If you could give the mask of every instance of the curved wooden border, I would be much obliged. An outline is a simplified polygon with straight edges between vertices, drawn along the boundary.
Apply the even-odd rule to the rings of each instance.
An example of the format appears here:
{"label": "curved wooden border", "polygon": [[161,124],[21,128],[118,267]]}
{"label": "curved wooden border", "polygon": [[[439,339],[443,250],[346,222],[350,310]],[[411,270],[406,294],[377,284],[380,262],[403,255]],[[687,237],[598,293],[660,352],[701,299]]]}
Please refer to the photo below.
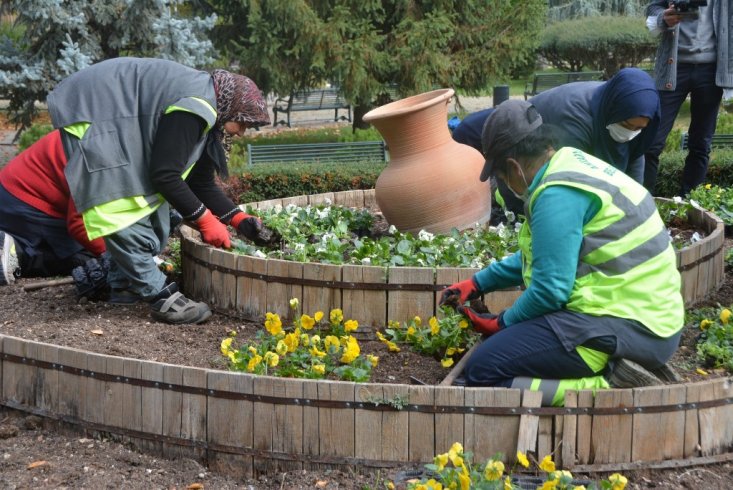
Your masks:
{"label": "curved wooden border", "polygon": [[[237,313],[248,320],[259,321],[269,310],[284,315],[292,315],[288,303],[291,298],[299,298],[303,312],[327,311],[341,307],[346,317],[358,319],[361,325],[375,327],[386,325],[388,320],[408,321],[416,315],[426,318],[437,314],[440,291],[446,286],[472,276],[478,270],[470,268],[383,267],[306,263],[251,257],[213,248],[201,242],[194,230],[184,227],[181,250],[186,294],[203,301],[218,309]],[[710,213],[693,208],[689,220],[707,233],[704,239],[676,252],[682,279],[682,292],[686,306],[695,303],[720,286],[724,278],[724,228],[722,220]],[[261,209],[292,204],[302,206],[322,204],[328,200],[333,204],[360,208],[376,206],[373,190],[357,190],[264,201],[248,204],[254,208]],[[500,311],[510,306],[522,291],[515,289],[492,292],[484,296],[484,301],[491,311]]]}
{"label": "curved wooden border", "polygon": [[116,434],[145,451],[168,457],[190,457],[207,462],[212,469],[234,475],[252,476],[306,468],[381,468],[415,466],[426,463],[458,441],[480,461],[500,452],[511,461],[518,450],[538,456],[551,454],[559,467],[586,472],[637,469],[645,466],[674,467],[733,460],[733,385],[730,377],[695,383],[620,390],[567,392],[565,408],[540,407],[541,393],[512,389],[393,385],[287,379],[178,366],[98,354],[0,335],[0,405],[71,424],[81,430]]}

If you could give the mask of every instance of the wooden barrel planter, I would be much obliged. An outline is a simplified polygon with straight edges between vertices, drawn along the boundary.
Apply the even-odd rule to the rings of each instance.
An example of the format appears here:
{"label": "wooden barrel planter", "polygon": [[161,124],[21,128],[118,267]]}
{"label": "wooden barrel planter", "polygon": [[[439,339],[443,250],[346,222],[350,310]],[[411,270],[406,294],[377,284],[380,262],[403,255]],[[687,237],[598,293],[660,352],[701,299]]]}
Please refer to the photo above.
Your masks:
{"label": "wooden barrel planter", "polygon": [[[452,283],[471,277],[478,270],[469,268],[384,267],[303,263],[241,255],[208,246],[199,240],[197,231],[184,227],[181,250],[186,294],[223,311],[234,312],[247,319],[257,321],[269,311],[285,315],[293,314],[288,305],[290,298],[299,298],[304,312],[327,311],[334,308],[342,308],[346,317],[356,319],[364,326],[385,326],[388,320],[407,321],[416,315],[427,318],[436,314],[440,291]],[[677,251],[678,267],[682,276],[682,293],[687,305],[695,303],[720,286],[724,277],[724,229],[722,221],[711,213],[695,209],[689,214],[691,222],[707,234],[703,240]],[[373,190],[359,190],[270,200],[250,204],[253,208],[261,209],[292,204],[302,206],[323,204],[327,199],[334,205],[361,208],[376,208]],[[484,301],[491,311],[500,311],[511,305],[521,292],[516,289],[499,291],[485,295]]]}
{"label": "wooden barrel planter", "polygon": [[541,393],[513,389],[394,385],[288,379],[186,367],[103,355],[0,335],[0,405],[62,422],[65,427],[117,437],[153,454],[170,458],[190,457],[207,463],[211,469],[233,475],[253,476],[300,469],[329,468],[357,471],[385,468],[420,467],[459,441],[480,462],[501,451],[511,465],[517,450],[541,457],[550,453],[558,466],[582,473],[685,466],[733,460],[733,385],[728,377],[704,382],[598,392],[594,397],[590,391],[567,392],[564,408],[540,407]]}

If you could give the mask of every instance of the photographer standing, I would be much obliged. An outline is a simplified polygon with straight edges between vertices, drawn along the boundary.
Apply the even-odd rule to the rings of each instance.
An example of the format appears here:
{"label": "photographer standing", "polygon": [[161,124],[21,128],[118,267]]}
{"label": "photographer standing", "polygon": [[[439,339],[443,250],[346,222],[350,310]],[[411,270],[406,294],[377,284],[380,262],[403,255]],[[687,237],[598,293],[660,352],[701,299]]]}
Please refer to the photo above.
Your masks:
{"label": "photographer standing", "polygon": [[662,35],[656,58],[655,77],[661,105],[661,121],[655,140],[645,155],[645,164],[644,186],[653,193],[656,181],[659,157],[682,104],[689,94],[691,99],[691,119],[688,131],[688,151],[682,176],[680,192],[683,197],[704,181],[708,166],[711,143],[721,99],[733,99],[733,43],[731,19],[731,0],[688,0],[673,2],[664,0],[651,2],[647,9],[647,26],[651,32]]}

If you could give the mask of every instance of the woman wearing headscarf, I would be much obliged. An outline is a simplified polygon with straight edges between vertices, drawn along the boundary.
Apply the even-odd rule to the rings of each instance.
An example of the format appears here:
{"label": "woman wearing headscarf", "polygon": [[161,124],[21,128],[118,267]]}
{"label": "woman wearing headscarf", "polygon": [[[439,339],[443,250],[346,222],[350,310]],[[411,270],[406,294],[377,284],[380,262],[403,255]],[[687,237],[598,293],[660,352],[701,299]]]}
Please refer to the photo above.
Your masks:
{"label": "woman wearing headscarf", "polygon": [[[74,221],[84,229],[78,241],[102,242],[110,258],[107,281],[111,289],[110,302],[128,304],[142,300],[150,303],[154,319],[170,323],[200,323],[212,316],[208,305],[185,298],[174,282],[166,283],[166,277],[158,268],[154,259],[167,242],[170,226],[170,205],[198,228],[204,241],[216,247],[231,247],[228,224],[246,238],[261,242],[270,234],[257,218],[243,213],[224,193],[215,181],[215,174],[227,174],[227,149],[230,136],[242,135],[247,128],[270,124],[263,97],[252,79],[223,70],[199,71],[167,60],[128,58],[118,58],[101,62],[76,73],[59,83],[48,97],[48,108],[55,131],[30,148],[37,156],[32,165],[11,162],[0,176],[0,201],[15,199],[16,207],[30,215],[22,204],[37,208],[27,195],[43,196],[49,189],[67,199],[69,212],[61,219]],[[2,216],[0,227],[15,240],[22,274],[25,257],[34,252],[33,247],[26,247],[36,229],[23,229],[18,220]],[[55,178],[48,180],[33,177],[53,166]]]}
{"label": "woman wearing headscarf", "polygon": [[[645,71],[635,68],[624,68],[606,82],[575,82],[559,86],[536,95],[529,100],[537,109],[545,123],[556,127],[557,148],[568,146],[577,148],[598,158],[621,170],[638,182],[642,183],[644,172],[644,153],[652,143],[660,122],[660,108],[659,97],[651,77]],[[467,116],[452,134],[455,140],[481,150],[480,134],[484,123],[494,109],[488,109]],[[523,204],[500,186],[500,190],[508,209],[521,213]]]}

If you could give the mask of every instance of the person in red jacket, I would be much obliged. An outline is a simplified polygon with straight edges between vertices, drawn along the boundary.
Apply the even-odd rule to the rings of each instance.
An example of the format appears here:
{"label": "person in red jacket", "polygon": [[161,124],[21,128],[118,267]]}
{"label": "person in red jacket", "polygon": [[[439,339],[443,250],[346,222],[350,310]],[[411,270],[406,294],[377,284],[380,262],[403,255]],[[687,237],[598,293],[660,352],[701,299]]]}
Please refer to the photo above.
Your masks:
{"label": "person in red jacket", "polygon": [[0,170],[0,242],[2,249],[0,285],[13,282],[16,274],[25,277],[43,277],[69,274],[73,268],[101,255],[106,250],[103,238],[89,240],[82,220],[74,205],[64,173],[67,160],[62,147],[59,130],[54,130],[17,156]]}

